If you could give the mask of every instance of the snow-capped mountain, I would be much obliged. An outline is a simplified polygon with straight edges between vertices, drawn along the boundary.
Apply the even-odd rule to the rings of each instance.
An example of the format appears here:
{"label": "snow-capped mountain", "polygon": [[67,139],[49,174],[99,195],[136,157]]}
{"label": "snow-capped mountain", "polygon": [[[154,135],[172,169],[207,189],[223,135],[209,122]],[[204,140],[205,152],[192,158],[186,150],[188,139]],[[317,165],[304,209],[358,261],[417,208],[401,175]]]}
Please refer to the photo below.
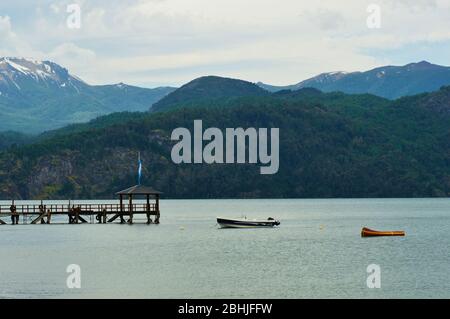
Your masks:
{"label": "snow-capped mountain", "polygon": [[32,92],[26,92],[34,90],[40,87],[45,88],[61,88],[67,90],[78,91],[88,86],[84,82],[76,77],[69,74],[68,70],[55,63],[48,61],[40,61],[23,58],[6,58],[0,58],[0,94],[8,96],[22,95]]}
{"label": "snow-capped mountain", "polygon": [[284,86],[277,86],[266,84],[262,82],[258,82],[257,85],[271,92],[275,92],[283,90],[290,90],[294,91],[302,88],[311,87],[315,88],[315,86],[320,85],[325,85],[339,80],[350,74],[349,72],[339,71],[335,71],[333,72],[329,72],[320,74],[316,76],[303,81],[296,84]]}
{"label": "snow-capped mountain", "polygon": [[350,73],[342,71],[336,71],[338,72],[333,72],[323,73],[310,79],[301,82],[301,83],[297,84],[297,88],[300,88],[307,87],[312,84],[320,84],[325,85],[331,83],[333,83],[349,75]]}
{"label": "snow-capped mountain", "polygon": [[412,63],[402,66],[385,66],[362,72],[338,72],[324,73],[296,84],[288,86],[275,86],[259,83],[260,86],[272,92],[289,89],[294,90],[309,87],[315,88],[325,92],[338,91],[351,94],[356,94],[369,93],[391,99],[395,99],[404,96],[435,91],[443,86],[450,85],[450,67],[443,66],[432,64],[426,61],[422,61],[417,63]]}
{"label": "snow-capped mountain", "polygon": [[91,86],[75,76],[70,74],[67,69],[55,63],[48,61],[40,61],[23,58],[5,57],[0,59],[0,131],[13,130],[25,132],[38,132],[53,129],[69,124],[89,121],[96,117],[114,112],[129,111],[146,111],[156,102],[174,90],[174,88],[166,87],[151,89],[141,88],[120,83],[113,85]]}

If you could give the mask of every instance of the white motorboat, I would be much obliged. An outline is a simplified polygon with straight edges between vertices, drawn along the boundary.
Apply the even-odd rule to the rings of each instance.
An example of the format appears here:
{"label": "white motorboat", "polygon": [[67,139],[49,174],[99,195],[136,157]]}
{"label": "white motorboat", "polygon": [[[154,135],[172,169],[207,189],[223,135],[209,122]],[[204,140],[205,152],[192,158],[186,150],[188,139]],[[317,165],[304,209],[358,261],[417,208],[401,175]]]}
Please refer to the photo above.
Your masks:
{"label": "white motorboat", "polygon": [[245,218],[233,219],[217,217],[217,222],[221,228],[268,228],[280,225],[280,222],[270,217],[267,219],[249,219]]}

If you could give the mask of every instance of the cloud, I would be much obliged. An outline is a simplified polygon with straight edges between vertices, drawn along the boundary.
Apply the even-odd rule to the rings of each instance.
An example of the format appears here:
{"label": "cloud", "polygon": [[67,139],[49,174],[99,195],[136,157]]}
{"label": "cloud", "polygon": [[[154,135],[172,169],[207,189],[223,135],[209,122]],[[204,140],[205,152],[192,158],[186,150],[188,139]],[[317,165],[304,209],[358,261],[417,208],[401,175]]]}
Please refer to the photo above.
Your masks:
{"label": "cloud", "polygon": [[60,5],[59,5],[55,3],[51,4],[50,7],[51,11],[55,14],[59,14],[61,12],[61,8]]}
{"label": "cloud", "polygon": [[0,16],[0,34],[1,44],[0,55],[5,56],[14,56],[18,55],[25,56],[26,51],[30,56],[37,53],[18,35],[14,32],[12,22],[10,16]]}
{"label": "cloud", "polygon": [[96,64],[98,63],[96,53],[88,49],[82,48],[73,43],[64,43],[57,46],[50,52],[46,54],[46,58],[59,64],[69,69],[73,75],[75,69],[76,75],[87,81],[91,78],[91,73],[93,69],[95,69]]}
{"label": "cloud", "polygon": [[[23,0],[17,0],[15,4],[0,4],[0,12],[8,12],[8,16],[0,17],[0,33],[2,40],[2,54],[6,53],[52,59],[70,68],[71,72],[92,83],[126,82],[139,85],[180,84],[200,75],[215,74],[277,84],[291,84],[322,72],[337,70],[351,71],[365,69],[396,61],[394,57],[416,45],[441,44],[447,48],[450,41],[450,0],[418,0],[413,2],[404,0],[345,1],[325,0],[314,2],[291,0],[280,1],[276,0],[106,0],[88,1],[60,0],[41,0],[27,17],[23,17]],[[66,23],[66,5],[73,2],[80,3],[82,10],[82,28],[78,30],[68,30]],[[374,2],[381,6],[382,29],[368,29],[366,24],[368,4]],[[433,54],[423,58],[417,53],[416,59],[433,58]]]}
{"label": "cloud", "polygon": [[327,9],[320,8],[314,11],[306,11],[300,14],[299,17],[308,21],[312,25],[317,26],[320,30],[327,31],[337,31],[346,24],[346,19],[338,12]]}
{"label": "cloud", "polygon": [[0,16],[0,37],[2,40],[2,44],[5,48],[9,45],[10,45],[16,41],[16,36],[12,30],[11,20],[9,16]]}
{"label": "cloud", "polygon": [[73,43],[63,43],[47,54],[49,57],[56,60],[63,60],[69,63],[68,61],[73,60],[91,62],[96,56],[95,52],[90,50],[79,47]]}
{"label": "cloud", "polygon": [[10,17],[8,16],[0,16],[0,31],[3,37],[4,36],[8,36],[11,32],[11,24]]}

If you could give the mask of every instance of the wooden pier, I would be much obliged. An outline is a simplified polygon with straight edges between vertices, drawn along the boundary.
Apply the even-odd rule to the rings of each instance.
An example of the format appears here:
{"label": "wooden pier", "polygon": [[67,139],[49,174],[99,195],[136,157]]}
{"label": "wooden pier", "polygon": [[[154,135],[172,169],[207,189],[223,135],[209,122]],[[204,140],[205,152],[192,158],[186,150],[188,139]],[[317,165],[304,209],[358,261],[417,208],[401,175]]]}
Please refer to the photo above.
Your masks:
{"label": "wooden pier", "polygon": [[[112,204],[47,204],[43,201],[39,204],[27,205],[29,204],[17,205],[12,200],[11,205],[0,205],[0,225],[4,225],[9,224],[16,225],[20,223],[25,224],[51,224],[52,217],[63,216],[67,217],[68,224],[92,223],[100,223],[105,224],[117,221],[121,223],[126,223],[133,224],[133,217],[137,215],[145,215],[147,224],[159,224],[160,220],[160,208],[159,204],[161,192],[155,190],[149,187],[138,185],[117,193],[119,197],[119,202]],[[133,203],[133,199],[139,196],[145,196],[147,202],[143,203]]]}

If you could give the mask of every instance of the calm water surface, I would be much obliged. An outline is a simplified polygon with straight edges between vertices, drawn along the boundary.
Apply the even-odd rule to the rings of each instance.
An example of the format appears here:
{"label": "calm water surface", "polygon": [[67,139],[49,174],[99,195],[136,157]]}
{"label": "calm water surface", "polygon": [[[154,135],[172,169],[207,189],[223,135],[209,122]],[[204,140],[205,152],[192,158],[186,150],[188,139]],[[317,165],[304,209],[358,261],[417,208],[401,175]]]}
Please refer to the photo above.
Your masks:
{"label": "calm water surface", "polygon": [[[161,201],[161,225],[34,225],[0,226],[0,298],[235,298],[450,298],[450,199],[351,199],[347,200],[185,200]],[[218,216],[239,217],[243,215],[250,217],[275,217],[281,220],[281,227],[274,229],[218,229],[214,218]],[[363,226],[377,229],[404,230],[408,233],[405,238],[360,238],[360,231]],[[70,264],[80,264],[82,275],[82,289],[71,290],[66,287],[66,267]],[[373,263],[381,266],[382,289],[367,289],[367,266]]]}

